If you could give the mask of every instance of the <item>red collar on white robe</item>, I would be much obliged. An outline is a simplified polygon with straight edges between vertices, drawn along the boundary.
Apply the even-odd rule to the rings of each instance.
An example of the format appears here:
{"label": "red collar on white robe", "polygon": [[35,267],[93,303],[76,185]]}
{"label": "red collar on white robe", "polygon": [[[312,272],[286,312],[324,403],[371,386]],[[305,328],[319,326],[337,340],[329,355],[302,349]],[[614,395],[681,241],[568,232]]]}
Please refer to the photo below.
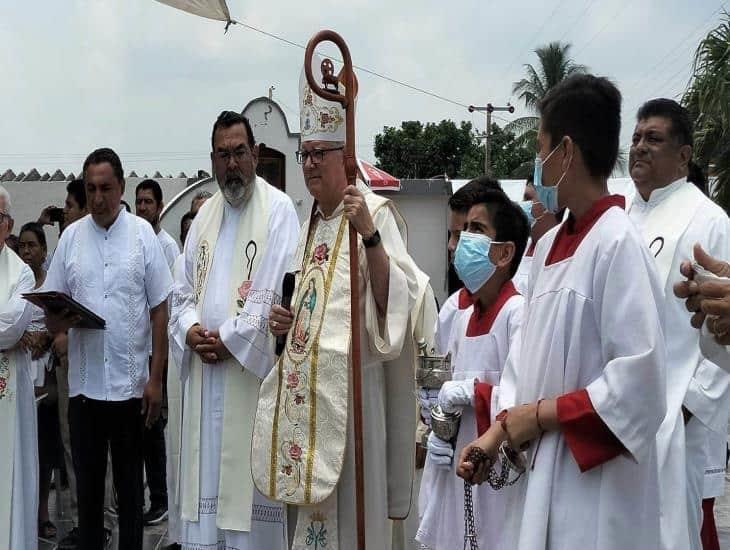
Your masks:
{"label": "red collar on white robe", "polygon": [[479,306],[478,302],[474,301],[474,308],[469,320],[466,333],[466,337],[475,337],[485,335],[489,333],[495,320],[505,303],[512,297],[519,294],[511,280],[507,280],[501,287],[495,300],[487,309],[482,311]]}
{"label": "red collar on white robe", "polygon": [[608,210],[613,207],[625,208],[625,198],[620,195],[609,195],[597,200],[581,218],[576,220],[572,213],[559,229],[546,260],[545,265],[549,266],[573,256],[579,245],[602,215]]}
{"label": "red collar on white robe", "polygon": [[474,298],[472,294],[464,287],[460,289],[458,296],[458,310],[464,310],[468,308],[468,307],[474,304]]}

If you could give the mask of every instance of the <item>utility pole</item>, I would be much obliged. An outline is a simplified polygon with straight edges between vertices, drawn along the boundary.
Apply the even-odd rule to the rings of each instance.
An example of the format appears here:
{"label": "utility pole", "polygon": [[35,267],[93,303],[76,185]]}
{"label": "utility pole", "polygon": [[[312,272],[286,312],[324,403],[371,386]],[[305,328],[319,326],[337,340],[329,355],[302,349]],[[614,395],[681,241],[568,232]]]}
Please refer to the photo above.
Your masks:
{"label": "utility pole", "polygon": [[510,113],[514,113],[514,107],[508,102],[506,106],[502,107],[496,107],[489,103],[483,107],[479,107],[471,105],[467,108],[469,112],[486,112],[487,122],[485,136],[485,163],[484,167],[485,175],[491,175],[491,160],[490,147],[491,125],[491,117],[493,112],[498,111],[506,111]]}

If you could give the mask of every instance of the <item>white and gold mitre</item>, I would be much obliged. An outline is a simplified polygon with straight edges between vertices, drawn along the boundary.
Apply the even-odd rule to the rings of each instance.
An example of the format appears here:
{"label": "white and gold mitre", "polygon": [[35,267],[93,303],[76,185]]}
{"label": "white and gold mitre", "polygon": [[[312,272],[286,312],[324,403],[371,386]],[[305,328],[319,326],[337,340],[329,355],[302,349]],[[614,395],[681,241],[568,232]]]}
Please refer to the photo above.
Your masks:
{"label": "white and gold mitre", "polygon": [[[308,84],[304,68],[302,68],[299,85],[300,124],[301,142],[316,141],[344,142],[346,135],[345,110],[340,103],[326,100],[314,93]],[[324,89],[322,82],[323,66],[330,74],[334,74],[334,67],[330,59],[324,59],[316,53],[312,57],[312,72],[314,77]],[[338,76],[338,92],[345,95],[345,87],[341,80],[341,72]],[[357,94],[357,80],[354,87]]]}

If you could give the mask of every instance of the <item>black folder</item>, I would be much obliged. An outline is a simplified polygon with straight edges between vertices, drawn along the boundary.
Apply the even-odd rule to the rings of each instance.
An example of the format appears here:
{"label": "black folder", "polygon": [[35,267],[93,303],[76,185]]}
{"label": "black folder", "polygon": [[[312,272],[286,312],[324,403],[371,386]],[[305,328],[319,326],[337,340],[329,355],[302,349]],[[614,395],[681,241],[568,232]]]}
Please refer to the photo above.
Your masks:
{"label": "black folder", "polygon": [[73,327],[78,328],[104,330],[106,324],[105,320],[69,296],[63,293],[55,291],[48,291],[46,292],[35,292],[22,294],[22,297],[37,306],[52,313],[57,313],[67,309],[70,315],[78,315],[81,321]]}

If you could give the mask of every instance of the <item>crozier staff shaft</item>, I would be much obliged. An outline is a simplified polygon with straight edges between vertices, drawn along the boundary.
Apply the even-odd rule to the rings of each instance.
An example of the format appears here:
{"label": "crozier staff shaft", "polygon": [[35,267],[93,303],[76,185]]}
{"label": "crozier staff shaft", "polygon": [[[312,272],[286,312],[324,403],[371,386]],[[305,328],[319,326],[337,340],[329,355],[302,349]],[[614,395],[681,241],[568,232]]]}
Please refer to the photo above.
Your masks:
{"label": "crozier staff shaft", "polygon": [[[345,110],[346,136],[344,151],[345,168],[348,185],[355,185],[357,168],[355,154],[355,79],[349,50],[343,38],[332,30],[323,30],[314,35],[308,43],[305,52],[305,72],[307,81],[313,92],[324,99],[340,103]],[[351,314],[351,347],[354,429],[357,544],[358,550],[365,550],[364,479],[362,392],[359,291],[359,271],[357,233],[351,222],[349,228]],[[324,87],[315,79],[312,69],[312,61],[316,47],[325,40],[334,43],[340,51],[344,64],[341,76],[345,89],[345,95],[339,93],[337,86],[337,76],[333,73],[331,60],[327,59],[322,63],[322,82]],[[327,85],[334,85],[334,91],[327,89]]]}

